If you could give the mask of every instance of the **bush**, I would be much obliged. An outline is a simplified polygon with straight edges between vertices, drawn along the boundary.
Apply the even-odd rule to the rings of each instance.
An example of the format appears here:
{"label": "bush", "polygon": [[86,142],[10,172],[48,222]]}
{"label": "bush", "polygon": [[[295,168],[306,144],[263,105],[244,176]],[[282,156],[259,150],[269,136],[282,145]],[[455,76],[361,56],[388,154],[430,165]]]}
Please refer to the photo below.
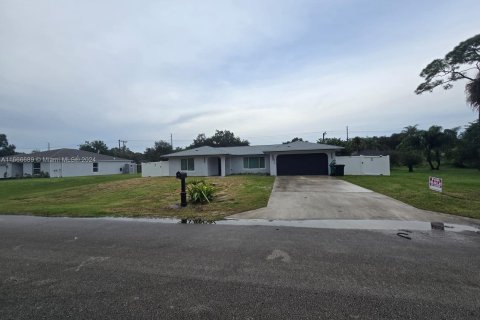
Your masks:
{"label": "bush", "polygon": [[209,183],[202,180],[192,180],[187,185],[187,193],[191,202],[196,203],[209,203],[214,198],[215,190],[214,186]]}

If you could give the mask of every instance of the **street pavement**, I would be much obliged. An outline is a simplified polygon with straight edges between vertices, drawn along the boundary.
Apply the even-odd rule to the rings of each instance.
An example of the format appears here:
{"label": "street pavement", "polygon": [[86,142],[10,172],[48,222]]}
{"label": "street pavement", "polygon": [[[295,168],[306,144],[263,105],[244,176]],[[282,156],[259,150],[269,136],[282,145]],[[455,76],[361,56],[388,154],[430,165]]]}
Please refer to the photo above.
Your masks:
{"label": "street pavement", "polygon": [[478,232],[422,231],[404,231],[411,239],[398,236],[398,230],[349,230],[256,226],[174,224],[133,220],[50,218],[19,216],[0,216],[0,319],[341,319],[480,319],[480,236]]}
{"label": "street pavement", "polygon": [[334,177],[326,176],[277,176],[272,191],[267,207],[255,210],[239,213],[228,217],[235,219],[264,219],[287,220],[310,219],[336,219],[357,220],[361,219],[374,220],[384,219],[389,220],[422,221],[437,221],[464,224],[479,224],[480,221],[457,216],[422,210],[416,208],[384,195],[372,191]]}

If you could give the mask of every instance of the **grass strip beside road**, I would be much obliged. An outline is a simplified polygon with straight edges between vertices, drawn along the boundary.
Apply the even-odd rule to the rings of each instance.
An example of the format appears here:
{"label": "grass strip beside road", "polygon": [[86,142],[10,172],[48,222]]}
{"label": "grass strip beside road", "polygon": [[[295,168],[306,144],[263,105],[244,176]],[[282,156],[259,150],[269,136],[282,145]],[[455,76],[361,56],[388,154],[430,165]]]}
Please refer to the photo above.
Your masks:
{"label": "grass strip beside road", "polygon": [[[427,168],[415,168],[413,173],[409,173],[406,168],[392,168],[391,172],[391,176],[349,176],[341,177],[345,180],[371,190],[391,197],[421,209],[480,219],[480,171],[475,169],[466,169],[446,167],[438,171],[433,171]],[[443,192],[441,193],[429,190],[428,185],[428,180],[429,176],[435,176],[443,179]]]}
{"label": "grass strip beside road", "polygon": [[58,178],[0,180],[0,214],[28,214],[46,216],[88,217],[110,216],[117,217],[170,217],[187,218],[198,217],[210,220],[220,219],[232,214],[263,207],[267,205],[273,183],[275,177],[263,176],[247,176],[210,177],[204,179],[214,184],[217,191],[216,197],[212,203],[204,205],[190,205],[186,208],[178,208],[180,188],[180,181],[172,177],[141,178],[137,175],[113,175],[109,176]]}

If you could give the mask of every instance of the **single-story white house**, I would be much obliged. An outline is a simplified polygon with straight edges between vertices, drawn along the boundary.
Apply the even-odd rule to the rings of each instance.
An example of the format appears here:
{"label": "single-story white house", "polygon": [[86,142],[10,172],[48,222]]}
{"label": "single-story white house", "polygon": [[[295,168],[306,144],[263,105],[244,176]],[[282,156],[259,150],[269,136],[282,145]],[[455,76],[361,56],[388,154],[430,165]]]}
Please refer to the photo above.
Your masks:
{"label": "single-story white house", "polygon": [[133,161],[101,154],[79,150],[66,148],[32,153],[0,157],[0,178],[8,178],[32,176],[47,174],[51,177],[63,177],[86,176],[136,173],[137,169],[136,165]]}
{"label": "single-story white house", "polygon": [[206,146],[164,155],[168,160],[168,176],[175,176],[177,171],[185,171],[190,176],[223,176],[235,174],[245,174],[252,173],[269,174],[273,176],[280,175],[329,175],[329,164],[335,157],[335,152],[344,148],[337,146],[299,141],[286,144],[230,147],[212,147]]}

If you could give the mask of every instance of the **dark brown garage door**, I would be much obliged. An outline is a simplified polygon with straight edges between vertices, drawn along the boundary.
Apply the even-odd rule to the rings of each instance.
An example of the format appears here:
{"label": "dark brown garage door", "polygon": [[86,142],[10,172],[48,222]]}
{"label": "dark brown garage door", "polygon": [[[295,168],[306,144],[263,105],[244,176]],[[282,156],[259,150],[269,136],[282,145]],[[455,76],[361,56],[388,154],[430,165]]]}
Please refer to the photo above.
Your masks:
{"label": "dark brown garage door", "polygon": [[277,175],[328,175],[328,158],[326,154],[322,153],[317,153],[315,154],[295,154],[281,155],[277,156]]}

